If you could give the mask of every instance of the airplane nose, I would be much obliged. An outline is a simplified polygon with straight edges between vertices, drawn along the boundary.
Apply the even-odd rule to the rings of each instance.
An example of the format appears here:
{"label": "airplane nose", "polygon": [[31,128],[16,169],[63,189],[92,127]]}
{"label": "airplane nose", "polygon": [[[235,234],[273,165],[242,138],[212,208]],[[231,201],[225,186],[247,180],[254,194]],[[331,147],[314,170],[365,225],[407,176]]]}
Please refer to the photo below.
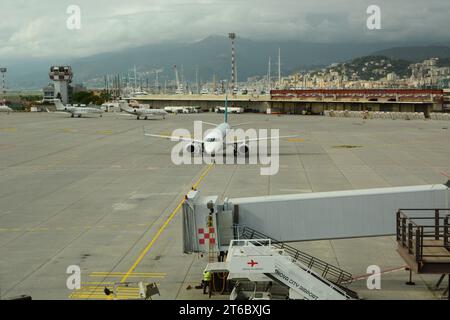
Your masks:
{"label": "airplane nose", "polygon": [[213,144],[205,144],[205,149],[204,149],[207,154],[211,154],[214,153],[215,149]]}

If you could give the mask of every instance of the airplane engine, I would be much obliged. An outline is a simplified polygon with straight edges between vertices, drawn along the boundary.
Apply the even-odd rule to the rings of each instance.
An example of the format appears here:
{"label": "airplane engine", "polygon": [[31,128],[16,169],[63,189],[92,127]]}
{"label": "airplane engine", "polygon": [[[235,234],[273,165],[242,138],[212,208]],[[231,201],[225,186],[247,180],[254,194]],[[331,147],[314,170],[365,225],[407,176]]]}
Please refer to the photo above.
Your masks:
{"label": "airplane engine", "polygon": [[192,154],[195,154],[200,153],[200,146],[194,143],[191,143],[187,145],[186,144],[185,149],[186,151]]}
{"label": "airplane engine", "polygon": [[246,155],[246,157],[249,153],[250,149],[248,145],[244,143],[237,146],[237,153],[240,155]]}

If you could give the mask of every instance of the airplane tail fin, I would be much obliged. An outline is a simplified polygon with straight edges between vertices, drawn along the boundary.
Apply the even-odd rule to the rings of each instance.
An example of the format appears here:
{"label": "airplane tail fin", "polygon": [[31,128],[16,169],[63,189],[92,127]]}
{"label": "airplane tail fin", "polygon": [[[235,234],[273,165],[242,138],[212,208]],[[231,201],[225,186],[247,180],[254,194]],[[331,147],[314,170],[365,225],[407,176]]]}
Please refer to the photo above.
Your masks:
{"label": "airplane tail fin", "polygon": [[64,110],[65,107],[59,99],[55,99],[54,102],[56,109],[57,110]]}
{"label": "airplane tail fin", "polygon": [[124,101],[120,101],[119,103],[119,107],[120,111],[129,111],[131,109],[128,103],[129,102]]}
{"label": "airplane tail fin", "polygon": [[228,123],[228,102],[227,93],[225,96],[225,103],[224,118],[224,123]]}

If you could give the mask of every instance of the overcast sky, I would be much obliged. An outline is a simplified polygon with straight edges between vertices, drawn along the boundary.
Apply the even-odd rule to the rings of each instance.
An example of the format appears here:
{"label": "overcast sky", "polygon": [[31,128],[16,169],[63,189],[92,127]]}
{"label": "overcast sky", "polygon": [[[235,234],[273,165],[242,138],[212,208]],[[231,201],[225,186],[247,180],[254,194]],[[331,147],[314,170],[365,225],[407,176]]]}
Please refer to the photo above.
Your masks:
{"label": "overcast sky", "polygon": [[[282,39],[321,42],[345,42],[404,41],[431,44],[450,44],[450,0],[277,0],[94,0],[0,0],[0,58],[25,57],[50,57],[58,55],[76,57],[163,41],[183,41],[190,42],[204,38],[210,35],[225,35],[232,30],[240,36],[256,40],[267,39],[277,40]],[[373,4],[381,8],[381,30],[368,30],[366,26],[367,14],[367,7]],[[65,24],[70,15],[65,12],[69,5],[78,5],[81,10],[81,30],[69,30]]]}

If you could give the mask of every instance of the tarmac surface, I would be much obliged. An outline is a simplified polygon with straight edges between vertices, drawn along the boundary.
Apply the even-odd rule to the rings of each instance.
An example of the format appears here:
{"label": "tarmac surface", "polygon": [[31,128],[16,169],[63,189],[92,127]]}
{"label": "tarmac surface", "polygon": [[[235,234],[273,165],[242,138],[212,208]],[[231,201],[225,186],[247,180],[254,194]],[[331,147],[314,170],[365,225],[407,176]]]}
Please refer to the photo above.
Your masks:
{"label": "tarmac surface", "polygon": [[[207,257],[182,254],[180,203],[192,186],[196,185],[203,195],[219,195],[223,197],[241,197],[367,188],[445,183],[447,179],[442,173],[450,172],[450,122],[435,121],[370,120],[306,116],[275,116],[252,114],[230,115],[230,123],[253,122],[244,127],[279,129],[281,135],[299,135],[299,139],[281,139],[279,173],[273,176],[260,176],[260,165],[174,165],[171,160],[171,152],[174,142],[144,137],[143,130],[159,134],[170,134],[177,128],[193,129],[193,120],[221,123],[223,116],[215,114],[170,115],[164,120],[140,120],[109,114],[80,118],[44,113],[14,113],[0,116],[0,298],[7,298],[23,294],[30,295],[35,299],[109,299],[103,292],[105,286],[111,287],[118,282],[132,282],[129,287],[118,288],[118,298],[131,299],[138,297],[137,281],[158,283],[160,294],[153,299],[208,299],[195,287],[200,284]],[[301,249],[356,275],[364,275],[368,265],[379,265],[382,270],[395,270],[382,275],[382,290],[367,290],[365,279],[357,281],[350,287],[368,299],[438,299],[441,293],[431,288],[438,278],[413,275],[417,286],[405,286],[409,273],[399,269],[405,264],[395,250],[396,245],[394,237],[305,242],[296,244]],[[79,266],[81,271],[81,289],[73,290],[67,288],[69,266]],[[227,296],[214,296],[213,299],[227,299]]]}

